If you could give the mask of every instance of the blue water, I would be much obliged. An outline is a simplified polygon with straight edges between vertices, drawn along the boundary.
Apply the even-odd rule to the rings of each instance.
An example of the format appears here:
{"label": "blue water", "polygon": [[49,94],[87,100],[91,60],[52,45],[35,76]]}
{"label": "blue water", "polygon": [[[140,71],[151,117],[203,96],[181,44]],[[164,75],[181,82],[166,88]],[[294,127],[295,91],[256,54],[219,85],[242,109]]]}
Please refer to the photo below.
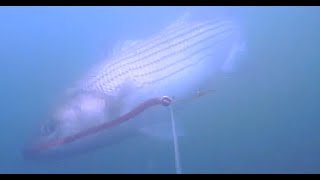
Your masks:
{"label": "blue water", "polygon": [[[236,71],[222,78],[214,84],[214,93],[180,110],[179,118],[183,123],[187,136],[180,139],[182,173],[320,173],[320,121],[319,104],[320,30],[320,7],[202,7],[207,11],[227,11],[240,18],[246,33],[247,51]],[[148,138],[137,138],[81,156],[55,162],[30,162],[23,159],[21,151],[41,119],[46,116],[52,103],[56,102],[60,92],[81,75],[92,65],[112,53],[112,47],[122,41],[129,39],[140,39],[151,35],[181,15],[187,7],[0,7],[0,80],[1,84],[0,97],[0,173],[175,173],[173,147],[172,142],[163,142]]]}

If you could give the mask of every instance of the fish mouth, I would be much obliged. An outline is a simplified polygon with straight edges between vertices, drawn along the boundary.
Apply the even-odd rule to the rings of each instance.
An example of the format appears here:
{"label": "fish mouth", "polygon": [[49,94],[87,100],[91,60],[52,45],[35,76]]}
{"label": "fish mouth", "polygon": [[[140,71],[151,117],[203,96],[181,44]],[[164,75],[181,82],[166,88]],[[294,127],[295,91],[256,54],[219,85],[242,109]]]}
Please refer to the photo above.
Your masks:
{"label": "fish mouth", "polygon": [[[63,137],[42,137],[42,140],[35,143],[32,143],[26,147],[23,151],[23,155],[25,159],[45,159],[53,157],[56,158],[64,157],[68,157],[76,154],[90,151],[106,145],[113,144],[125,138],[134,136],[138,133],[133,129],[121,129],[121,125],[139,114],[150,107],[158,105],[167,106],[171,104],[172,100],[169,96],[163,96],[149,99],[143,102],[134,108],[129,112],[111,121],[95,126],[86,129],[77,133]],[[118,128],[120,125],[120,129]]]}
{"label": "fish mouth", "polygon": [[68,136],[56,138],[45,138],[41,137],[35,141],[25,146],[25,147],[22,151],[23,158],[28,161],[50,160],[57,160],[68,159],[84,155],[112,145],[120,143],[127,139],[140,135],[139,131],[133,128],[126,127],[126,123],[120,124],[120,120],[117,120],[112,123],[101,124],[100,126],[96,126],[74,134]]}
{"label": "fish mouth", "polygon": [[34,141],[26,145],[22,151],[23,158],[28,161],[39,160],[56,160],[65,159],[81,155],[93,151],[102,147],[106,145],[110,145],[115,136],[123,136],[122,134],[128,132],[123,131],[119,131],[116,126],[114,129],[110,129],[110,131],[102,132],[98,132],[95,134],[83,134],[89,131],[84,131],[70,135],[62,137],[53,137],[49,138],[45,137],[39,137]]}
{"label": "fish mouth", "polygon": [[22,155],[24,160],[29,160],[27,161],[33,160],[48,159],[52,158],[54,159],[59,155],[58,151],[63,147],[63,144],[61,143],[59,144],[57,143],[62,140],[57,139],[51,139],[43,140],[43,137],[39,138],[37,138],[36,141],[29,142],[22,150]]}
{"label": "fish mouth", "polygon": [[70,137],[66,137],[59,139],[54,139],[46,141],[39,143],[33,143],[26,146],[22,151],[22,155],[24,160],[29,161],[56,161],[73,158],[85,155],[99,150],[122,142],[126,140],[139,135],[139,133],[134,129],[123,129],[118,127],[114,127],[108,131],[100,132],[97,134],[90,136],[85,136],[75,140],[67,142],[66,140]]}
{"label": "fish mouth", "polygon": [[33,160],[42,159],[46,157],[48,157],[43,154],[44,151],[45,153],[45,150],[40,149],[35,146],[31,145],[32,146],[28,146],[24,148],[23,147],[22,153],[23,159],[28,161]]}

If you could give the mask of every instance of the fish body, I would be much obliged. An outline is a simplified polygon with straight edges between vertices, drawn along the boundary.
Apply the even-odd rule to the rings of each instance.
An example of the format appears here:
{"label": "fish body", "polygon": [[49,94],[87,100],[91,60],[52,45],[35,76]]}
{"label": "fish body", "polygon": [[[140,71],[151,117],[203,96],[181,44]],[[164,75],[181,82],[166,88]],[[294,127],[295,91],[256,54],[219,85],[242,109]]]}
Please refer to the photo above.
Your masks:
{"label": "fish body", "polygon": [[[95,126],[112,120],[128,112],[139,104],[151,98],[165,96],[174,97],[178,99],[186,99],[196,93],[199,88],[207,87],[215,75],[233,67],[235,55],[243,41],[241,29],[233,19],[218,17],[194,19],[191,14],[184,16],[155,35],[145,39],[125,42],[112,57],[103,61],[94,67],[68,91],[65,103],[59,106],[48,123],[44,125],[44,134],[39,142],[45,142],[65,137],[84,130],[89,127]],[[138,132],[148,134],[156,133],[151,127],[155,124],[169,123],[168,113],[164,107],[156,107],[145,112],[141,117],[137,116],[131,120],[107,132],[101,133],[98,138],[94,136],[88,138],[87,143],[96,146],[96,138],[101,142],[107,142],[108,137],[114,141],[118,137],[127,137]],[[55,147],[53,151],[65,152],[65,148]],[[74,142],[78,146],[84,146],[84,142]]]}

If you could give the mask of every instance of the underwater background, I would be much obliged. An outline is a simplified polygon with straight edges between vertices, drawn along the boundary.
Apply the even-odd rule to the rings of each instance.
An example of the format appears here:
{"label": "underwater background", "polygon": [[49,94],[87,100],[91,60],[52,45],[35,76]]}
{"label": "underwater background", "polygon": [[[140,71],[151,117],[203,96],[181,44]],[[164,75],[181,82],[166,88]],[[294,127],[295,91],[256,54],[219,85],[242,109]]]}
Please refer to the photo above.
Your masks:
{"label": "underwater background", "polygon": [[[234,72],[222,77],[213,85],[215,92],[184,107],[178,115],[184,126],[185,136],[179,139],[182,173],[320,173],[320,95],[320,7],[290,7],[236,6],[234,7],[193,7],[201,8],[205,11],[225,11],[237,16],[241,22],[246,35],[246,51]],[[175,173],[174,151],[172,142],[157,141],[149,137],[136,138],[80,156],[58,161],[38,162],[25,161],[22,154],[25,144],[42,118],[48,113],[49,109],[60,93],[93,65],[111,54],[114,46],[126,40],[146,38],[171,23],[191,7],[73,7],[55,7],[45,6],[8,7],[2,6],[0,10],[0,137],[0,173]]]}

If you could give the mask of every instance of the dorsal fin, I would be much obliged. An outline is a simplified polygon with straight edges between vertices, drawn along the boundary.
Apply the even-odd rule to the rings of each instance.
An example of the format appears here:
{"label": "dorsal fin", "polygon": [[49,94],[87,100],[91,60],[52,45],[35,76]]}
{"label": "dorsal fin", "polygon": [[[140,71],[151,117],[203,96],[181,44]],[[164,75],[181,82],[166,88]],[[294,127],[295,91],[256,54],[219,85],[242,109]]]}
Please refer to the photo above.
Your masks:
{"label": "dorsal fin", "polygon": [[163,33],[171,30],[172,29],[174,29],[180,26],[181,26],[186,23],[189,18],[190,18],[191,14],[189,12],[185,12],[187,13],[182,14],[179,18],[172,22],[165,28],[162,31]]}

